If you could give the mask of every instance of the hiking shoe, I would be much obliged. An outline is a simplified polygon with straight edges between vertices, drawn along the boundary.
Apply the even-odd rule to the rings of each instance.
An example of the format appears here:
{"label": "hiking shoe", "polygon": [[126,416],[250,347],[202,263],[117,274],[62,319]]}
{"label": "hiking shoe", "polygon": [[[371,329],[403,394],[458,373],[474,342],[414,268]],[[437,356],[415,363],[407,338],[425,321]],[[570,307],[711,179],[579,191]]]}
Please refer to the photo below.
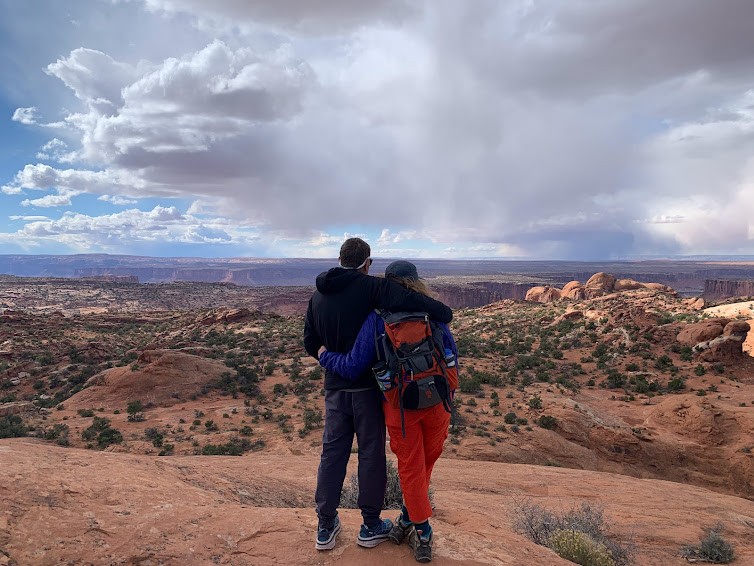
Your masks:
{"label": "hiking shoe", "polygon": [[396,545],[400,545],[409,533],[413,526],[413,523],[407,524],[403,522],[403,514],[401,513],[396,519],[393,526],[388,534],[388,538]]}
{"label": "hiking shoe", "polygon": [[318,550],[329,550],[334,548],[337,534],[341,531],[341,527],[339,519],[336,515],[334,526],[328,529],[320,527],[318,529],[315,547]]}
{"label": "hiking shoe", "polygon": [[414,528],[412,528],[409,535],[409,545],[414,551],[414,555],[417,562],[424,563],[431,562],[432,556],[433,534],[431,530],[428,537],[424,537]]}
{"label": "hiking shoe", "polygon": [[388,519],[382,519],[375,528],[368,528],[366,525],[362,524],[357,540],[357,544],[363,547],[371,548],[376,546],[382,542],[386,541],[393,526],[392,522]]}

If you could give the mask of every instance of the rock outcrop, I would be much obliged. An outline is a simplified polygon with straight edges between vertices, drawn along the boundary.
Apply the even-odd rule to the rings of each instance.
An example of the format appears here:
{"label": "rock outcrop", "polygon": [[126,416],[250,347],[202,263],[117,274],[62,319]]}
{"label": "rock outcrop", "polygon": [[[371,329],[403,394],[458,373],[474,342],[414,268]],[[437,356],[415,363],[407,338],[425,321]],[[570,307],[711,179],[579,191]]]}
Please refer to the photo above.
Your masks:
{"label": "rock outcrop", "polygon": [[693,348],[699,361],[711,362],[734,363],[744,357],[743,346],[750,328],[747,322],[719,318],[699,322],[687,325],[677,336],[677,341],[682,344]]}
{"label": "rock outcrop", "polygon": [[530,302],[549,303],[561,299],[568,299],[576,301],[599,298],[612,293],[643,289],[664,292],[675,295],[675,290],[665,285],[657,283],[643,283],[630,279],[617,279],[614,275],[603,272],[598,272],[591,276],[585,285],[576,280],[568,282],[561,290],[550,286],[542,286],[532,287],[527,293],[525,300]]}
{"label": "rock outcrop", "polygon": [[530,288],[525,298],[526,301],[542,303],[550,303],[561,298],[561,293],[558,289],[548,286],[538,286]]}

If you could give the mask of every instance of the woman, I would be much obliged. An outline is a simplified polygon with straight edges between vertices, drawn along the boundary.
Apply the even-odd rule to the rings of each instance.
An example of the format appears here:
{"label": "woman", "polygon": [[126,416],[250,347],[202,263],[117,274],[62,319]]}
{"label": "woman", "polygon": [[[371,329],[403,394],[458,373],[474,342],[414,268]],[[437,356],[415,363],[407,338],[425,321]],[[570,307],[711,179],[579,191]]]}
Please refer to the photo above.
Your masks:
{"label": "woman", "polygon": [[[426,409],[404,412],[405,438],[402,430],[401,411],[384,402],[385,419],[390,438],[390,447],[398,459],[398,468],[403,493],[404,505],[388,537],[396,544],[400,544],[407,535],[417,561],[430,563],[433,534],[429,519],[432,513],[428,492],[432,468],[442,452],[444,443],[448,435],[450,416],[442,403]],[[352,349],[348,354],[335,353],[320,348],[320,364],[326,369],[350,379],[356,379],[371,367],[377,359],[375,337],[385,333],[383,318],[372,312],[362,326]],[[386,268],[385,276],[393,279],[405,287],[429,296],[430,292],[425,283],[419,278],[415,265],[407,261],[400,260],[392,263]],[[451,333],[446,324],[440,323],[445,350],[453,353],[453,360],[457,359],[457,350]]]}

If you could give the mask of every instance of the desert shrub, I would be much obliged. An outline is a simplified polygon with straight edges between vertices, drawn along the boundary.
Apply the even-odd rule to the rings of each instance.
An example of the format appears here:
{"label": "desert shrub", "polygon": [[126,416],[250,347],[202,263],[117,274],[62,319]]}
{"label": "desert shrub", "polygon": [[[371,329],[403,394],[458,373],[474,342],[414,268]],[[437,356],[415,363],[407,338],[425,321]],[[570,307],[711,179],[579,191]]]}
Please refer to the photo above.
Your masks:
{"label": "desert shrub", "polygon": [[97,443],[100,448],[105,448],[111,444],[118,443],[122,442],[123,438],[121,433],[117,430],[112,428],[106,428],[100,432],[97,438]]}
{"label": "desert shrub", "polygon": [[136,400],[128,403],[127,407],[127,411],[128,415],[127,420],[131,422],[140,422],[146,420],[143,414],[144,406],[140,400]]}
{"label": "desert shrub", "polygon": [[94,415],[94,410],[92,409],[80,409],[76,412],[82,417],[93,417]]}
{"label": "desert shrub", "polygon": [[226,455],[239,456],[248,451],[252,451],[261,450],[265,445],[264,441],[260,440],[253,442],[247,438],[241,438],[233,437],[225,444],[218,445],[208,444],[203,447],[201,453],[203,455]]}
{"label": "desert shrub", "polygon": [[635,372],[640,370],[640,368],[638,364],[634,363],[629,363],[625,365],[625,370],[631,372]]}
{"label": "desert shrub", "polygon": [[[601,507],[585,503],[561,514],[557,514],[528,500],[514,500],[512,507],[514,518],[514,531],[525,536],[534,543],[550,548],[558,552],[552,545],[563,551],[572,551],[577,558],[579,547],[584,549],[584,558],[596,560],[592,562],[576,562],[580,564],[622,566],[633,564],[633,548],[631,543],[621,544],[609,534],[610,526],[605,520]],[[563,534],[562,531],[575,531],[583,536]],[[593,552],[586,552],[590,547]],[[605,561],[609,557],[610,561]]]}
{"label": "desert shrub", "polygon": [[639,393],[647,393],[650,389],[650,385],[647,380],[645,376],[641,375],[634,380],[634,384],[633,391]]}
{"label": "desert shrub", "polygon": [[691,361],[693,352],[692,348],[688,346],[683,346],[680,351],[680,357],[681,361]]}
{"label": "desert shrub", "polygon": [[151,441],[155,447],[163,447],[163,434],[155,427],[147,427],[144,432],[146,439]]}
{"label": "desert shrub", "polygon": [[69,426],[59,423],[50,428],[42,430],[42,437],[46,440],[55,440],[60,446],[68,446],[69,442],[68,438],[69,432]]}
{"label": "desert shrub", "polygon": [[[388,460],[386,469],[387,475],[387,483],[384,502],[382,509],[400,509],[403,501],[399,475],[397,468],[390,459]],[[339,507],[350,509],[358,509],[358,499],[359,483],[357,474],[352,474],[342,489]],[[434,502],[434,495],[431,487],[429,491],[430,502]]]}
{"label": "desert shrub", "polygon": [[542,408],[542,400],[540,396],[535,394],[529,401],[528,403],[530,408],[533,409],[537,410]]}
{"label": "desert shrub", "polygon": [[27,435],[28,430],[26,426],[25,426],[21,417],[17,415],[10,415],[6,417],[0,417],[0,438],[23,437]]}
{"label": "desert shrub", "polygon": [[547,415],[542,415],[539,419],[538,423],[540,427],[551,430],[555,427],[557,423],[557,419],[555,417]]}
{"label": "desert shrub", "polygon": [[607,382],[607,388],[612,389],[618,389],[623,388],[626,382],[626,376],[615,370],[610,369],[608,373]]}
{"label": "desert shrub", "polygon": [[302,419],[303,419],[304,427],[310,430],[319,426],[320,426],[323,420],[323,416],[321,411],[306,407],[303,412]]}
{"label": "desert shrub", "polygon": [[316,366],[309,372],[308,376],[309,380],[321,380],[322,378],[322,369],[320,366]]}
{"label": "desert shrub", "polygon": [[109,427],[111,421],[105,417],[97,417],[95,416],[92,423],[91,428],[96,431],[103,431]]}
{"label": "desert shrub", "polygon": [[466,393],[475,393],[481,390],[481,381],[477,378],[469,378],[459,377],[459,388],[461,392]]}
{"label": "desert shrub", "polygon": [[695,375],[700,376],[704,375],[706,373],[706,369],[702,364],[698,364],[694,369],[694,371]]}
{"label": "desert shrub", "polygon": [[665,371],[670,369],[673,365],[672,359],[667,355],[662,355],[655,360],[655,368],[661,371]]}
{"label": "desert shrub", "polygon": [[515,412],[508,412],[504,417],[504,422],[507,424],[515,424],[517,419],[517,416]]}
{"label": "desert shrub", "polygon": [[671,391],[677,391],[686,388],[685,381],[682,377],[676,377],[669,382],[667,387]]}
{"label": "desert shrub", "polygon": [[548,544],[551,549],[562,558],[583,566],[614,566],[615,563],[610,553],[604,545],[595,541],[588,535],[583,532],[570,529],[562,529],[555,532],[550,538]]}
{"label": "desert shrub", "polygon": [[726,564],[732,562],[736,556],[733,547],[719,534],[724,530],[723,525],[718,524],[711,528],[705,529],[707,534],[701,541],[699,545],[689,545],[684,548],[681,553],[682,557],[691,562],[700,561],[719,564]]}

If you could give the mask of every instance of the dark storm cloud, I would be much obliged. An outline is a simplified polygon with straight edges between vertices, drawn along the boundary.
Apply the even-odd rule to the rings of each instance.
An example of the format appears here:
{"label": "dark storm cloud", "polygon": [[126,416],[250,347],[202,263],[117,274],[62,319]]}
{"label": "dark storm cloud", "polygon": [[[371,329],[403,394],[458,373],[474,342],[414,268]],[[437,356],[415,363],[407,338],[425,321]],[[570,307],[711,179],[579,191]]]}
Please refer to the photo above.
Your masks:
{"label": "dark storm cloud", "polygon": [[[275,2],[143,0],[152,11],[192,18],[198,28],[220,36],[190,51],[150,62],[119,62],[105,53],[79,48],[48,68],[76,94],[86,110],[68,113],[66,123],[82,143],[73,160],[82,171],[59,171],[30,166],[3,189],[8,194],[60,185],[70,191],[138,197],[169,195],[212,201],[214,212],[291,238],[313,235],[319,242],[326,227],[356,225],[385,231],[384,245],[423,238],[459,250],[487,243],[506,246],[528,256],[594,259],[660,251],[710,253],[754,248],[754,230],[745,212],[754,206],[754,107],[752,100],[754,61],[754,3],[741,0],[518,2],[479,1]],[[260,33],[276,37],[265,49],[244,44],[264,45]]]}

